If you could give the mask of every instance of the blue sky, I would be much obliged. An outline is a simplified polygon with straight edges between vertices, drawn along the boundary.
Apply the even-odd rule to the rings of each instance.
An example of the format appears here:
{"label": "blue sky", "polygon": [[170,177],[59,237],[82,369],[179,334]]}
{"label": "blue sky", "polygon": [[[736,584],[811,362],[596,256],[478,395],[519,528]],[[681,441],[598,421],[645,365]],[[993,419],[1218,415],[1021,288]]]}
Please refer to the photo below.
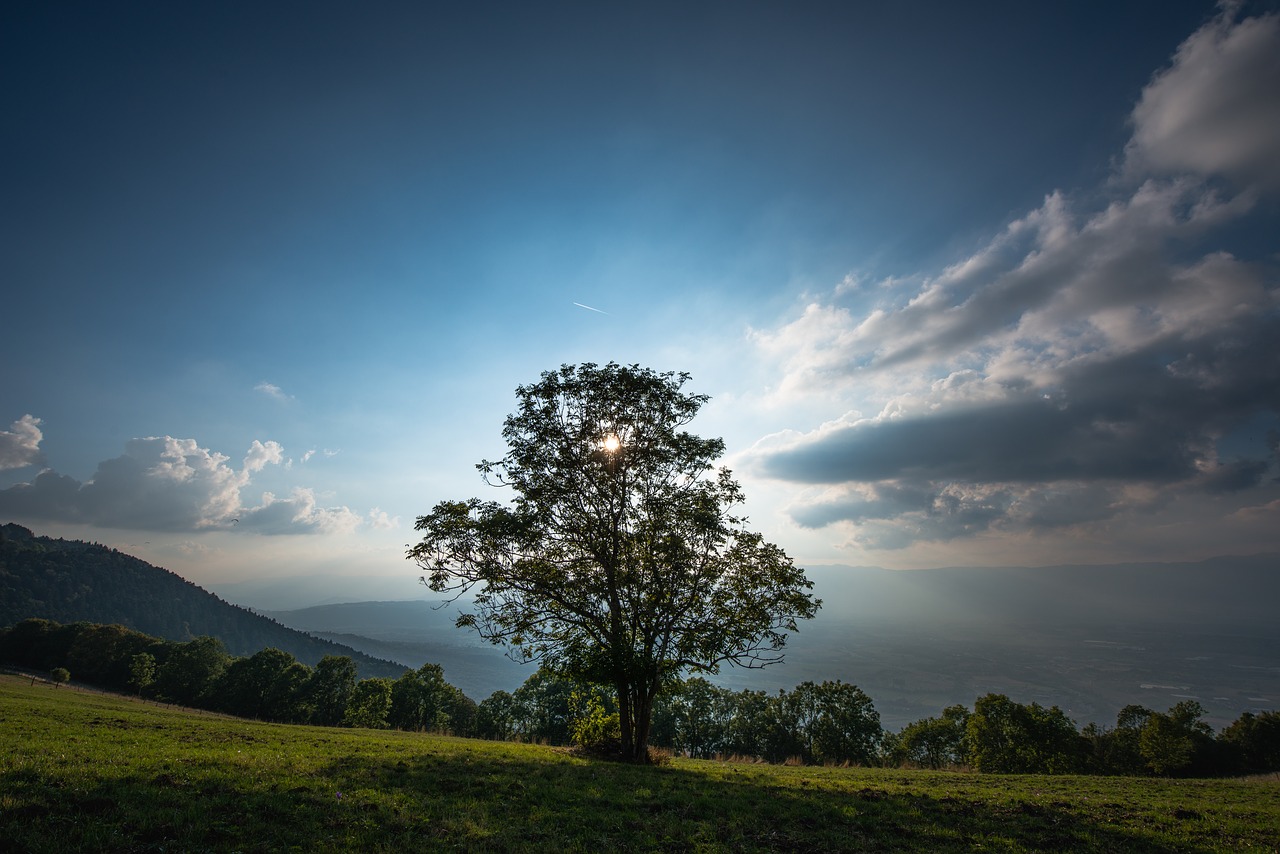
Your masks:
{"label": "blue sky", "polygon": [[725,439],[754,524],[801,562],[921,566],[1179,559],[1280,549],[1280,315],[1280,16],[1275,3],[1172,2],[919,4],[238,3],[8,4],[0,24],[5,116],[0,270],[5,308],[0,347],[0,519],[119,546],[213,588],[236,581],[333,575],[414,580],[403,554],[415,518],[439,500],[485,493],[473,463],[502,454],[501,420],[513,408],[515,387],[562,363],[618,361],[693,373],[692,388],[714,398],[693,428]]}

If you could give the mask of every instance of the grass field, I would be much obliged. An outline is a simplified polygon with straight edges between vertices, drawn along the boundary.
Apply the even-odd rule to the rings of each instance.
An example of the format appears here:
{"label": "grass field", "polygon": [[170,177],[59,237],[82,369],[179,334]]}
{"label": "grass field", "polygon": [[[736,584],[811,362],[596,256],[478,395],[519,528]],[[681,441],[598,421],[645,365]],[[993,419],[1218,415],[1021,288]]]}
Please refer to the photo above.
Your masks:
{"label": "grass field", "polygon": [[585,759],[557,749],[393,732],[271,725],[167,708],[0,675],[0,850],[45,851],[357,850],[612,851],[1280,851],[1280,780],[1178,780],[984,775],[925,771],[788,767],[682,760],[647,769]]}

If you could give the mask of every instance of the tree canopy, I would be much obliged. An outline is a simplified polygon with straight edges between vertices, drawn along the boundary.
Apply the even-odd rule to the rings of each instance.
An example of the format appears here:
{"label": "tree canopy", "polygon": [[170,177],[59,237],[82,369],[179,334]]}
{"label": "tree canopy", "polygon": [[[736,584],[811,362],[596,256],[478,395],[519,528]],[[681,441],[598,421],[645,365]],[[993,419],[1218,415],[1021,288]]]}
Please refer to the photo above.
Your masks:
{"label": "tree canopy", "polygon": [[510,449],[502,459],[477,465],[487,483],[512,489],[511,501],[444,501],[416,521],[424,539],[407,554],[427,572],[423,579],[435,592],[474,593],[474,610],[457,621],[521,658],[617,691],[624,757],[645,759],[654,699],[684,671],[713,672],[723,664],[757,667],[779,660],[786,636],[821,604],[808,593],[812,585],[782,550],[746,528],[746,520],[733,512],[745,498],[728,470],[713,464],[724,452],[723,440],[701,438],[683,430],[709,398],[682,390],[690,375],[611,363],[603,366],[588,363],[543,373],[539,382],[517,388],[518,409],[505,420],[503,435]]}

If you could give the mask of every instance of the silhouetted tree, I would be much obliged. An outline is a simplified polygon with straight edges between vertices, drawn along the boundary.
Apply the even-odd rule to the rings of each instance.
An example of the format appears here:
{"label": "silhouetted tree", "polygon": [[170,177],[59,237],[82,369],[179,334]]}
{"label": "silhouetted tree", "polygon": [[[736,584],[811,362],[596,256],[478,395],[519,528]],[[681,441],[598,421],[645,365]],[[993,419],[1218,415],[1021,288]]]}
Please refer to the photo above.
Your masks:
{"label": "silhouetted tree", "polygon": [[522,659],[539,661],[575,679],[610,686],[618,699],[624,758],[646,761],[653,702],[684,671],[713,672],[723,663],[757,667],[778,660],[787,633],[818,610],[809,581],[780,549],[745,529],[745,521],[729,512],[744,496],[726,468],[716,472],[712,462],[725,451],[722,439],[702,439],[681,430],[709,398],[681,391],[689,376],[611,364],[586,364],[544,373],[540,382],[518,388],[519,408],[503,424],[509,451],[499,462],[484,461],[477,466],[489,482],[513,488],[512,506],[480,501],[442,502],[416,522],[425,537],[408,555],[424,568],[432,590],[462,592],[476,588],[475,611],[458,619],[492,642],[505,644]]}
{"label": "silhouetted tree", "polygon": [[[724,750],[726,754],[748,757],[776,758],[778,754],[772,747],[775,730],[773,712],[774,700],[766,691],[746,689],[735,693],[732,698],[734,713],[727,726]],[[780,758],[785,758],[786,754],[784,749]]]}
{"label": "silhouetted tree", "polygon": [[[1139,736],[1139,750],[1149,769],[1157,775],[1171,775],[1191,768],[1198,757],[1203,765],[1212,765],[1213,739],[1211,728],[1201,720],[1205,713],[1203,708],[1194,701],[1187,700],[1178,703],[1166,713],[1151,712],[1142,724]],[[1201,767],[1201,771],[1211,773],[1212,769]]]}

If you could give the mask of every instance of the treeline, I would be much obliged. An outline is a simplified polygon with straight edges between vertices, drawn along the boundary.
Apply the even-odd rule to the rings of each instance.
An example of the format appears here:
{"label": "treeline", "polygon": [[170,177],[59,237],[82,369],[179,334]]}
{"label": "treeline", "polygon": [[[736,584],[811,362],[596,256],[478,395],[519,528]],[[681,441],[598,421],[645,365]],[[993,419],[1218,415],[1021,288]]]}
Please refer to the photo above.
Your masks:
{"label": "treeline", "polygon": [[1005,773],[1191,776],[1229,776],[1280,771],[1280,712],[1246,713],[1217,735],[1203,719],[1205,711],[1196,701],[1184,700],[1163,713],[1133,704],[1120,711],[1114,728],[1089,724],[1081,730],[1060,708],[1018,703],[999,693],[980,697],[971,708],[955,704],[936,716],[913,722],[898,732],[883,731],[870,700],[858,688],[838,682],[805,683],[790,692],[732,691],[696,678],[683,681],[655,713],[654,742],[697,757],[732,756],[758,757],[768,760],[941,768],[971,768],[982,772]]}
{"label": "treeline", "polygon": [[[971,708],[957,704],[895,732],[885,732],[871,698],[853,684],[804,682],[790,691],[729,690],[697,677],[681,681],[659,700],[653,715],[651,744],[697,758],[733,757],[773,762],[966,768],[995,773],[1221,776],[1280,771],[1280,712],[1246,713],[1219,734],[1203,721],[1204,711],[1195,701],[1183,701],[1163,713],[1132,704],[1121,711],[1114,727],[1087,726],[1081,730],[1060,708],[1018,703],[999,693],[980,697]],[[617,711],[610,692],[538,670],[513,692],[498,691],[478,704],[447,682],[439,665],[427,664],[398,676],[358,680],[354,663],[346,656],[326,656],[312,668],[274,647],[235,659],[211,636],[184,642],[161,640],[121,626],[28,619],[0,633],[0,662],[43,672],[65,669],[75,681],[162,701],[276,722],[440,732],[471,737],[607,749],[618,736]]]}
{"label": "treeline", "polygon": [[28,619],[0,632],[0,662],[36,671],[67,670],[74,681],[164,702],[273,722],[471,733],[477,705],[444,679],[442,668],[431,663],[396,678],[378,677],[358,681],[356,664],[347,656],[324,656],[313,668],[297,661],[292,654],[271,647],[239,659],[228,654],[220,639],[204,636],[180,643],[149,636],[121,626],[86,623],[60,624],[44,619]]}

